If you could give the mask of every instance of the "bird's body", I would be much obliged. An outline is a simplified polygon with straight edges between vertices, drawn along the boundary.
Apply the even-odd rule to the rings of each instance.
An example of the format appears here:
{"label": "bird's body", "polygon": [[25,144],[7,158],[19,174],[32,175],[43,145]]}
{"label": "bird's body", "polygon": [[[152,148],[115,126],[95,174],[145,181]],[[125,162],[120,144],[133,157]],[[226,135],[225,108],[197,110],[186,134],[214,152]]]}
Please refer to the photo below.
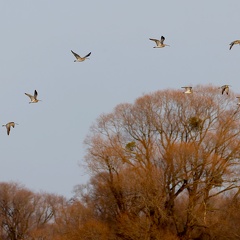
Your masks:
{"label": "bird's body", "polygon": [[236,40],[234,41],[229,44],[230,46],[229,50],[231,50],[234,45],[239,44],[240,44],[240,40]]}
{"label": "bird's body", "polygon": [[186,86],[188,87],[181,87],[185,89],[185,92],[183,93],[189,94],[193,93],[192,87]]}
{"label": "bird's body", "polygon": [[91,54],[91,52],[86,55],[87,56],[81,57],[76,53],[71,50],[72,54],[75,56],[76,60],[73,61],[76,62],[82,62],[86,60],[87,58],[88,60],[88,58]]}
{"label": "bird's body", "polygon": [[33,95],[26,93],[24,94],[27,95],[30,99],[31,101],[28,103],[37,103],[37,102],[42,100],[37,99],[38,93],[35,89],[34,94],[35,95]]}
{"label": "bird's body", "polygon": [[224,85],[218,88],[222,89],[222,93],[223,95],[225,91],[228,96],[229,92],[229,89],[230,85]]}
{"label": "bird's body", "polygon": [[149,38],[149,40],[154,41],[156,44],[157,45],[152,48],[162,48],[166,46],[170,46],[171,45],[164,44],[165,37],[163,36],[162,35],[160,40],[151,38]]}
{"label": "bird's body", "polygon": [[5,126],[7,130],[7,135],[11,134],[10,133],[10,130],[12,126],[14,129],[15,125],[19,125],[18,124],[14,122],[10,122],[4,125],[1,125],[4,127]]}

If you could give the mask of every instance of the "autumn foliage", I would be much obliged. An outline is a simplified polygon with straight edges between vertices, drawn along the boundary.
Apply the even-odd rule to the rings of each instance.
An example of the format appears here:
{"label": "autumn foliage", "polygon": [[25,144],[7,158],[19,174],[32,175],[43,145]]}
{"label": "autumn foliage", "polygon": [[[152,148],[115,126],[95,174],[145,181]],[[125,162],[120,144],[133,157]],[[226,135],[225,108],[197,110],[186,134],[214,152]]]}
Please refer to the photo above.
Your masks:
{"label": "autumn foliage", "polygon": [[164,239],[168,240],[187,239],[240,239],[240,194],[239,172],[240,150],[240,111],[234,94],[222,95],[218,88],[211,86],[196,86],[194,94],[185,94],[180,91],[172,90],[159,91],[140,97],[132,104],[120,104],[110,114],[102,114],[93,125],[85,142],[87,149],[85,160],[91,178],[88,184],[75,187],[75,194],[70,201],[62,197],[44,193],[34,193],[15,183],[0,183],[0,208],[1,240],[9,239],[13,240],[22,239],[90,240],[94,239],[107,240],[121,239],[134,240],[157,240]]}

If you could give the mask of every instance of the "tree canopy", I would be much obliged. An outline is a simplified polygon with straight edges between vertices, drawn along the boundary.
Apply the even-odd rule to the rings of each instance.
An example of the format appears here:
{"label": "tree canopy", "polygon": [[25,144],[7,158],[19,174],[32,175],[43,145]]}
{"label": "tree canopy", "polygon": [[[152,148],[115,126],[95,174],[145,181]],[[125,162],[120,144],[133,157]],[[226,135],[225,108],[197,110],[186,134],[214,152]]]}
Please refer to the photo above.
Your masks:
{"label": "tree canopy", "polygon": [[99,212],[120,224],[122,228],[118,228],[117,235],[125,239],[159,239],[169,231],[176,237],[189,239],[201,236],[211,236],[210,219],[214,212],[219,211],[216,201],[221,195],[237,197],[239,188],[240,128],[240,115],[235,94],[222,95],[218,88],[211,86],[197,86],[192,94],[186,94],[177,90],[164,90],[145,95],[139,98],[132,104],[127,103],[116,106],[112,113],[101,115],[91,129],[90,133],[85,142],[88,147],[87,151],[86,160],[93,177],[91,197],[95,200]]}

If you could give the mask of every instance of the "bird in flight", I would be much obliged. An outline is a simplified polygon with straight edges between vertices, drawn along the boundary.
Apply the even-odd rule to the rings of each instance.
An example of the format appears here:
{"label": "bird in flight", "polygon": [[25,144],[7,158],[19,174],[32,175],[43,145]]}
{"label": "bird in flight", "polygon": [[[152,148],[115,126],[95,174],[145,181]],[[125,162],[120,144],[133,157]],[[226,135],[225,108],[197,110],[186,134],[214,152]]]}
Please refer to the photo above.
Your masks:
{"label": "bird in flight", "polygon": [[38,101],[42,101],[37,99],[38,93],[35,89],[34,94],[35,95],[33,95],[26,93],[24,94],[27,95],[30,99],[31,101],[28,103],[37,103]]}
{"label": "bird in flight", "polygon": [[14,122],[10,122],[4,125],[1,126],[4,127],[5,126],[7,130],[7,135],[11,134],[10,133],[10,130],[12,126],[14,129],[15,125],[19,125],[18,124]]}
{"label": "bird in flight", "polygon": [[71,50],[72,54],[75,56],[76,60],[73,61],[76,62],[82,62],[86,60],[84,59],[88,59],[88,58],[91,54],[91,52],[89,52],[86,56],[82,57],[81,57],[76,53]]}
{"label": "bird in flight", "polygon": [[240,44],[240,40],[236,40],[234,41],[229,44],[230,46],[229,50],[231,50],[234,45],[239,44]]}
{"label": "bird in flight", "polygon": [[193,93],[192,87],[186,86],[188,87],[181,87],[185,89],[185,92],[184,93],[188,94]]}
{"label": "bird in flight", "polygon": [[229,87],[232,87],[229,85],[224,85],[220,87],[218,87],[222,89],[222,95],[225,91],[228,96],[229,91]]}
{"label": "bird in flight", "polygon": [[163,36],[162,35],[160,40],[151,38],[149,38],[149,40],[154,41],[156,44],[157,45],[152,48],[162,48],[166,46],[170,46],[171,45],[164,44],[165,37]]}

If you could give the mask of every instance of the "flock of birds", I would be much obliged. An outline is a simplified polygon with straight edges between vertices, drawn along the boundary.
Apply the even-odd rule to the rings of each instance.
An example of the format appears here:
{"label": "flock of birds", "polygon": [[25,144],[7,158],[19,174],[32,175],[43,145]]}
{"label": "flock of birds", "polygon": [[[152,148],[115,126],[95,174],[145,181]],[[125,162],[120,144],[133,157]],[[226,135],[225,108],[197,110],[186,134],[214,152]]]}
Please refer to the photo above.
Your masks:
{"label": "flock of birds", "polygon": [[[166,46],[171,46],[164,43],[165,39],[165,37],[163,36],[161,36],[161,39],[157,39],[149,38],[149,40],[154,41],[156,44],[157,45],[153,47],[155,48],[162,48]],[[224,91],[228,96],[229,92],[229,87],[231,87],[231,85],[224,85],[218,88],[221,89],[222,94],[224,94]],[[184,86],[186,87],[181,87],[185,89],[185,92],[183,93],[189,94],[193,93],[193,88],[190,86]],[[234,45],[239,44],[240,46],[240,40],[236,40],[234,41],[229,44],[230,46],[229,50],[231,50]],[[236,97],[238,98],[238,103],[236,104],[240,106],[240,97]]]}
{"label": "flock of birds", "polygon": [[[37,90],[34,90],[34,94],[32,95],[28,93],[26,93],[24,94],[30,98],[30,102],[28,103],[36,103],[43,100],[38,99],[38,94]],[[75,57],[77,59],[73,61],[76,62],[82,62],[86,60],[91,54],[91,52],[86,55],[83,57],[82,57],[76,53],[71,50],[72,53]],[[17,123],[13,122],[9,122],[3,125],[2,126],[2,127],[6,127],[7,131],[7,135],[11,134],[10,133],[11,128],[14,128],[16,124],[17,125],[20,125]]]}
{"label": "flock of birds", "polygon": [[[37,99],[38,93],[35,89],[34,94],[35,95],[33,95],[26,93],[24,94],[26,95],[30,98],[30,102],[28,103],[37,103],[37,102],[42,100]],[[6,127],[7,131],[7,135],[11,134],[10,133],[11,127],[14,128],[16,124],[17,125],[20,125],[17,123],[13,122],[9,122],[6,124],[2,125],[2,127]]]}
{"label": "flock of birds", "polygon": [[[155,45],[154,48],[162,48],[166,46],[171,46],[164,43],[165,39],[165,37],[163,36],[161,36],[161,39],[157,39],[149,38],[149,40],[154,41],[156,43],[156,47]],[[231,50],[234,45],[239,44],[240,44],[240,40],[236,40],[234,41],[229,44],[230,46],[229,50]],[[72,51],[72,52],[74,55],[76,54]]]}
{"label": "flock of birds", "polygon": [[[154,48],[162,48],[170,45],[164,43],[165,39],[165,37],[161,35],[161,39],[148,38],[150,39],[148,40],[154,41],[156,45]],[[83,57],[71,50],[72,53],[76,59],[74,62],[82,62],[86,60],[91,54],[91,52],[90,52],[86,55]],[[37,99],[38,94],[37,90],[35,90],[33,95],[29,94],[30,93],[26,93],[24,94],[30,98],[30,102],[28,103],[36,103],[42,100]],[[1,126],[6,127],[7,131],[7,135],[11,134],[10,133],[11,127],[13,128],[19,123],[12,122],[8,122],[8,123]],[[228,96],[229,92],[229,87],[232,87],[229,85],[224,85],[220,87],[222,94],[224,94],[224,91]],[[181,87],[185,89],[185,94],[192,94],[193,92],[193,88],[190,86],[184,86],[186,87]],[[239,44],[240,46],[240,40],[235,40],[229,44],[230,46],[229,50],[231,50],[234,45]],[[238,102],[239,107],[240,105],[240,97],[237,97],[239,101]]]}
{"label": "flock of birds", "polygon": [[[224,91],[228,96],[229,92],[229,87],[231,87],[231,85],[224,85],[218,88],[221,89],[222,94],[224,94]],[[188,86],[184,87],[181,87],[185,89],[185,92],[184,93],[188,94],[193,93],[193,91],[192,87]],[[239,98],[240,98],[240,97],[236,97]],[[240,104],[239,102],[238,104]]]}
{"label": "flock of birds", "polygon": [[[221,89],[222,94],[224,94],[224,91],[228,96],[229,92],[229,87],[231,87],[231,85],[224,85],[218,88]],[[183,93],[189,94],[193,93],[193,91],[192,87],[188,86],[184,87],[181,87],[185,89],[185,92]],[[235,98],[239,99],[238,100],[238,101],[237,105],[240,106],[240,98],[239,96]],[[240,44],[240,40],[239,43],[237,44]]]}

